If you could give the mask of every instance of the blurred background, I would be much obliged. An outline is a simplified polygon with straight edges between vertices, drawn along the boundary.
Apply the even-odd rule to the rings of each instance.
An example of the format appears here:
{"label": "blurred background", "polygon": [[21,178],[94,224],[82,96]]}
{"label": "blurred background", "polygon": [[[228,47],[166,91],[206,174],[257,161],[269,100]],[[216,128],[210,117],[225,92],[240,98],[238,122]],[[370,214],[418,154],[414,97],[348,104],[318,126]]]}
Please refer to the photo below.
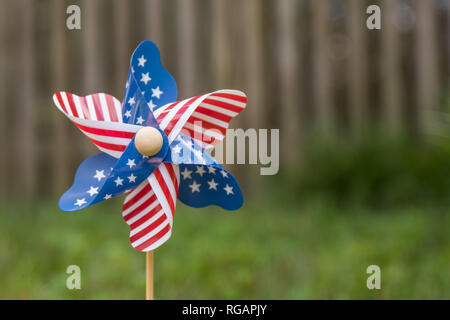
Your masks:
{"label": "blurred background", "polygon": [[[145,287],[145,255],[132,249],[128,240],[128,226],[121,220],[121,199],[115,199],[74,214],[63,214],[57,207],[58,198],[70,185],[78,164],[97,149],[53,106],[52,93],[61,90],[83,95],[98,92],[109,93],[122,100],[131,52],[145,38],[159,45],[164,66],[177,80],[180,99],[223,88],[241,89],[249,95],[247,109],[231,123],[231,128],[280,128],[280,172],[274,176],[259,176],[259,165],[233,165],[228,168],[240,181],[247,201],[241,210],[231,213],[215,208],[193,210],[178,202],[172,239],[155,252],[155,298],[160,299],[412,299],[450,299],[450,115],[450,0],[147,0],[70,0],[0,0],[0,146],[0,299],[143,299]],[[66,267],[79,264],[82,275],[82,290],[66,289]],[[66,8],[73,3],[81,7],[81,30],[66,29]],[[381,30],[366,29],[366,8],[373,3],[381,7]],[[366,289],[366,268],[373,263],[381,267],[381,290]]]}

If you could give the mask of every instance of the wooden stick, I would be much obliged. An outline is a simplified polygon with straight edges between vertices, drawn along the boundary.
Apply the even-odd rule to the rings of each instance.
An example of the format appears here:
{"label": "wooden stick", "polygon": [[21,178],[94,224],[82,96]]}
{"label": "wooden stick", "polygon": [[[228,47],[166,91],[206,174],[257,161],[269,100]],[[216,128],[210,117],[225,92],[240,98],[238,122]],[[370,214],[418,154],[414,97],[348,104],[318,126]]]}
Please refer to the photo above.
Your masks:
{"label": "wooden stick", "polygon": [[153,285],[153,251],[148,251],[146,254],[146,300],[153,300],[154,298]]}

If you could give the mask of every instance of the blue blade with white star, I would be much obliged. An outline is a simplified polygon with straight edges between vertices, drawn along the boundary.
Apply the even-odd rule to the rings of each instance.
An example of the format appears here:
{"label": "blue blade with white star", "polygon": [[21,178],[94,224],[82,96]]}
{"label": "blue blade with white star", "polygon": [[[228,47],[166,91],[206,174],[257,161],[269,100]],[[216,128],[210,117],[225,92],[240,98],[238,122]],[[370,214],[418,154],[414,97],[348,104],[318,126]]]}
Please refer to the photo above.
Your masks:
{"label": "blue blade with white star", "polygon": [[238,210],[243,204],[243,195],[238,183],[232,175],[216,162],[215,164],[209,165],[180,164],[180,181],[178,195],[178,199],[187,205],[197,208],[203,207],[211,205],[216,205],[227,210]]}
{"label": "blue blade with white star", "polygon": [[177,88],[175,80],[169,72],[165,70],[161,63],[159,50],[153,42],[149,41],[142,41],[135,50],[130,61],[130,66],[122,107],[123,122],[159,128],[152,111],[177,100]]}
{"label": "blue blade with white star", "polygon": [[163,134],[163,145],[159,153],[151,157],[142,156],[137,150],[134,143],[134,138],[127,147],[119,160],[106,154],[98,154],[90,157],[82,162],[76,172],[73,185],[61,197],[59,201],[59,206],[62,211],[77,211],[96,203],[112,198],[136,187],[144,180],[158,167],[165,157],[168,151],[167,135]]}

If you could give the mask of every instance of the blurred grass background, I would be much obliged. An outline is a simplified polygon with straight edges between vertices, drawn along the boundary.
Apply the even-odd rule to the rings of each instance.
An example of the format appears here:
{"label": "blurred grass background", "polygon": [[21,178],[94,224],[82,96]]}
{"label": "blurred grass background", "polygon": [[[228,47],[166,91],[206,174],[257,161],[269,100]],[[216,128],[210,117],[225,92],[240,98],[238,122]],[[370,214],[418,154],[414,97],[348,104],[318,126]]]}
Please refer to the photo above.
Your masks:
{"label": "blurred grass background", "polygon": [[[450,259],[450,191],[449,174],[450,152],[441,144],[411,144],[407,140],[371,134],[369,139],[363,139],[351,145],[329,144],[323,141],[315,143],[295,174],[264,178],[274,192],[263,197],[251,196],[242,209],[232,213],[216,208],[192,209],[178,203],[172,238],[155,252],[155,294],[157,299],[440,299],[450,297],[450,276],[448,270]],[[3,205],[0,217],[0,272],[2,279],[0,299],[143,299],[145,290],[145,255],[131,248],[128,241],[128,227],[122,220],[120,212],[121,198],[100,204],[78,213],[63,213],[58,210],[56,197],[36,202],[32,207]],[[381,290],[368,290],[366,286],[366,268],[373,263],[381,267]],[[68,290],[65,285],[68,276],[65,272],[69,264],[80,265],[82,290]]]}

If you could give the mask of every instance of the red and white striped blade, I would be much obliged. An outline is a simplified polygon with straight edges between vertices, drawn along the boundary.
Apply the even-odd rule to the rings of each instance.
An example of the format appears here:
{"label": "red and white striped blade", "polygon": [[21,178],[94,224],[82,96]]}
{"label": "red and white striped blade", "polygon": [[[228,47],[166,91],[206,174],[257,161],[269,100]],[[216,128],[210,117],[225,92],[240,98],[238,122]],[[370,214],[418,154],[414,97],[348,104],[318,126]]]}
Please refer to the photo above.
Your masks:
{"label": "red and white striped blade", "polygon": [[182,132],[195,140],[202,146],[207,149],[211,148],[224,139],[230,120],[237,115],[245,108],[247,100],[245,93],[237,90],[221,90],[211,93],[168,104],[154,111],[154,115],[161,128],[167,135],[170,143],[175,140],[178,134]]}
{"label": "red and white striped blade", "polygon": [[155,249],[161,245],[170,238],[172,228],[180,177],[179,176],[179,166],[174,164],[162,163],[149,177],[127,195],[123,207],[123,218],[130,227],[130,241],[133,247],[140,251],[150,251]]}
{"label": "red and white striped blade", "polygon": [[94,94],[82,97],[66,92],[58,92],[53,95],[54,102],[60,111],[64,113],[100,150],[116,158],[119,158],[130,142],[135,134],[142,126],[123,123],[121,115],[121,103],[117,99],[110,95],[102,93]]}

